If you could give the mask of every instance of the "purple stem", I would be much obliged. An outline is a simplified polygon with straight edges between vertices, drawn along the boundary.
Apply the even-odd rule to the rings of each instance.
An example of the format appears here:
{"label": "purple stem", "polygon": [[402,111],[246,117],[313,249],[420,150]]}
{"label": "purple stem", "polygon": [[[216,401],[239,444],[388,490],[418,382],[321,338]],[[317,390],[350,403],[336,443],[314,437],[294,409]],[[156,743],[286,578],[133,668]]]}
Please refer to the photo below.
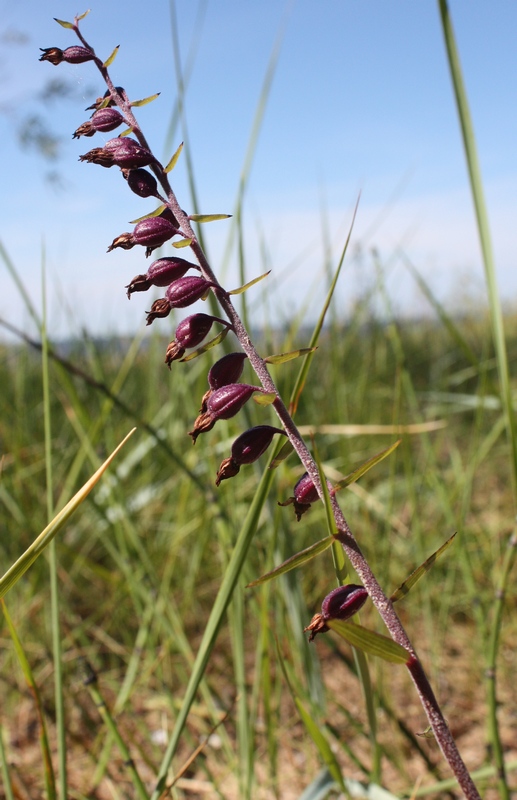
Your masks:
{"label": "purple stem", "polygon": [[[337,538],[368,593],[393,639],[408,651],[408,660],[406,664],[436,739],[459,784],[468,800],[481,800],[480,796],[454,741],[422,665],[389,599],[385,594],[369,566],[335,498],[331,494],[331,505],[337,529]],[[276,395],[273,406],[301,462],[312,479],[321,499],[324,497],[318,468],[279,393],[268,371],[266,364],[256,350],[228,294],[219,283],[208,262],[185,212],[181,209],[162,166],[158,162],[149,165],[167,195],[167,203],[178,221],[184,235],[192,240],[190,247],[198,260],[204,277],[212,283],[214,292],[231,322],[232,328],[264,389]],[[96,56],[95,62],[115,102],[122,112],[128,125],[142,146],[152,152],[134,116],[130,105],[117,91],[106,69]],[[83,45],[93,53],[93,49],[83,37],[76,22],[73,28]]]}

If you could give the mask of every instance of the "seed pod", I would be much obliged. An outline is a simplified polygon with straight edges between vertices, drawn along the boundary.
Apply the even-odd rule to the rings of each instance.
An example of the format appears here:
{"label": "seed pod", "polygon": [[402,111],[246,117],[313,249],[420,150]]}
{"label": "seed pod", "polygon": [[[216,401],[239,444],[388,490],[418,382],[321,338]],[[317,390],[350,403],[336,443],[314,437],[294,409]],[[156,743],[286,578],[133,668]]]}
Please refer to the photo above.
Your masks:
{"label": "seed pod", "polygon": [[148,217],[137,223],[132,233],[127,232],[120,235],[114,239],[106,252],[109,252],[116,248],[121,248],[126,250],[130,249],[137,244],[147,246],[147,249],[151,251],[162,245],[169,239],[176,235],[178,231],[170,222],[160,217]]}
{"label": "seed pod", "polygon": [[152,196],[157,197],[158,195],[158,188],[156,179],[146,170],[140,168],[131,170],[123,169],[122,171],[123,177],[126,178],[129,188],[140,197],[145,198]]}
{"label": "seed pod", "polygon": [[152,286],[164,287],[184,276],[190,268],[200,270],[199,266],[189,262],[184,259],[172,257],[164,257],[153,262],[145,275],[139,275],[134,278],[127,287],[128,299],[133,292],[147,291]]}
{"label": "seed pod", "polygon": [[125,121],[122,115],[116,109],[110,108],[104,108],[94,112],[91,119],[81,125],[73,134],[73,138],[78,138],[82,136],[92,137],[97,131],[104,132],[108,132],[115,129]]}
{"label": "seed pod", "polygon": [[216,479],[216,486],[220,485],[221,481],[235,476],[239,471],[241,465],[253,463],[266,451],[270,444],[275,433],[286,435],[282,429],[277,428],[267,425],[261,425],[249,429],[242,434],[234,441],[231,451],[231,456],[223,461],[220,466]]}
{"label": "seed pod", "polygon": [[279,504],[281,507],[293,504],[297,520],[300,521],[302,515],[310,508],[312,503],[317,501],[319,498],[315,485],[308,473],[304,473],[304,475],[299,479],[294,488],[294,496]]}
{"label": "seed pod", "polygon": [[310,631],[309,642],[313,640],[318,633],[320,633],[330,630],[326,624],[330,620],[347,620],[360,610],[364,604],[368,596],[366,589],[360,585],[348,584],[349,585],[339,586],[327,595],[323,600],[321,613],[314,615],[309,625],[303,631]]}
{"label": "seed pod", "polygon": [[78,64],[93,60],[95,57],[91,51],[81,46],[72,46],[65,49],[64,51],[57,47],[47,48],[40,48],[43,54],[40,56],[39,61],[48,61],[54,65],[58,65],[64,61],[73,64]]}
{"label": "seed pod", "polygon": [[254,392],[264,392],[260,387],[244,384],[237,383],[224,386],[212,393],[208,400],[205,411],[198,415],[193,428],[189,433],[195,445],[198,434],[212,429],[218,419],[229,419],[238,413],[243,406],[250,398]]}
{"label": "seed pod", "polygon": [[200,344],[209,332],[212,326],[215,321],[219,322],[228,327],[229,323],[219,318],[201,313],[197,313],[186,318],[180,322],[175,331],[175,339],[168,345],[166,353],[165,362],[169,368],[174,360],[182,358],[187,348],[193,348]]}

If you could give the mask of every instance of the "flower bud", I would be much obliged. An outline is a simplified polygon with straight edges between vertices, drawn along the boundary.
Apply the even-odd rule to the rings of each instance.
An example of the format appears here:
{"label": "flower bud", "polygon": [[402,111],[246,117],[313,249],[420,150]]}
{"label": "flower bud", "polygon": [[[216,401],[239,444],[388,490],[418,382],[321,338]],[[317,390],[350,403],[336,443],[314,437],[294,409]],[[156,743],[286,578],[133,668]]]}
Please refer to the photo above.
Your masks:
{"label": "flower bud", "polygon": [[294,488],[294,496],[278,505],[285,506],[293,504],[297,520],[300,521],[302,515],[309,510],[311,504],[319,499],[319,496],[314,483],[308,473],[304,473],[304,475],[299,479]]}
{"label": "flower bud", "polygon": [[314,615],[309,625],[303,631],[310,631],[309,642],[313,640],[318,633],[320,633],[330,630],[326,624],[330,620],[347,620],[360,610],[364,604],[368,596],[366,589],[360,585],[348,584],[350,585],[339,586],[327,595],[323,600],[321,613]]}
{"label": "flower bud", "polygon": [[151,196],[158,197],[158,188],[156,179],[146,170],[140,168],[138,169],[123,169],[122,172],[123,176],[127,181],[129,187],[134,193],[143,198],[146,198]]}
{"label": "flower bud", "polygon": [[177,360],[182,358],[187,348],[193,348],[200,344],[209,332],[212,326],[215,321],[220,322],[228,328],[231,324],[219,318],[201,313],[190,316],[181,321],[176,329],[175,338],[167,347],[165,362],[170,369],[172,361]]}
{"label": "flower bud", "polygon": [[221,387],[238,381],[242,374],[244,365],[244,361],[247,357],[245,353],[230,353],[217,361],[208,372],[208,381],[210,389],[203,395],[200,413],[205,413],[208,399],[215,390]]}
{"label": "flower bud", "polygon": [[228,354],[221,358],[212,366],[208,373],[208,382],[211,389],[215,390],[231,383],[236,383],[241,376],[244,366],[244,362],[247,357],[245,353],[236,353]]}
{"label": "flower bud", "polygon": [[171,223],[164,219],[159,217],[147,217],[136,224],[132,233],[127,232],[120,235],[114,239],[107,252],[119,247],[126,250],[130,249],[137,244],[147,246],[149,252],[156,248],[161,246],[166,241],[176,235],[178,231]]}
{"label": "flower bud", "polygon": [[214,285],[203,277],[191,276],[187,276],[172,282],[166,291],[166,298],[172,308],[183,308],[188,306],[207,295],[209,288]]}
{"label": "flower bud", "polygon": [[115,109],[111,108],[104,108],[94,112],[91,118],[80,126],[73,134],[73,138],[78,138],[82,136],[92,137],[97,131],[104,132],[108,132],[113,130],[123,123],[124,119],[120,113]]}
{"label": "flower bud", "polygon": [[108,168],[114,165],[124,168],[130,169],[147,166],[156,160],[152,154],[135,140],[128,137],[118,137],[109,141],[101,148],[94,148],[87,153],[79,157],[79,161],[83,162],[94,163],[102,166]]}
{"label": "flower bud", "polygon": [[43,54],[38,61],[48,61],[54,65],[58,65],[64,61],[73,64],[79,64],[95,59],[94,54],[86,48],[79,46],[72,46],[65,49],[64,51],[57,47],[47,48],[40,48]]}
{"label": "flower bud", "polygon": [[138,275],[126,286],[128,298],[130,298],[131,293],[136,292],[146,291],[152,286],[164,287],[184,276],[190,268],[200,270],[199,266],[189,262],[184,259],[172,257],[164,257],[153,262],[145,275]]}
{"label": "flower bud", "polygon": [[261,425],[249,429],[242,434],[234,441],[231,451],[231,456],[223,461],[220,466],[216,479],[216,486],[219,486],[221,481],[235,476],[239,471],[241,465],[253,463],[266,451],[270,444],[275,433],[286,435],[282,429],[277,428],[267,425]]}
{"label": "flower bud", "polygon": [[199,434],[212,429],[218,419],[229,419],[237,414],[243,406],[250,398],[254,392],[263,392],[261,388],[245,384],[237,383],[224,386],[212,393],[207,403],[206,411],[198,416],[195,422],[193,430],[189,432],[194,444]]}

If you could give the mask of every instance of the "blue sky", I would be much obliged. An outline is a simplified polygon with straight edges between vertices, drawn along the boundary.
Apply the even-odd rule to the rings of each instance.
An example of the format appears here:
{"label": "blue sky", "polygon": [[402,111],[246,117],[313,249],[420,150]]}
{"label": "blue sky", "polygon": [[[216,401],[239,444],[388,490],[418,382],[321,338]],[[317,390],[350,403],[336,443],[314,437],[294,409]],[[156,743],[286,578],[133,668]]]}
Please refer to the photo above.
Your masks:
{"label": "blue sky", "polygon": [[[429,0],[295,0],[286,5],[277,0],[207,0],[177,0],[176,9],[182,60],[194,46],[195,56],[185,101],[190,149],[202,212],[233,212],[240,173],[267,64],[281,28],[285,32],[256,151],[245,203],[245,246],[249,278],[271,267],[267,310],[276,319],[284,319],[308,301],[307,316],[316,317],[324,292],[323,264],[328,240],[334,263],[343,245],[359,191],[362,197],[337,301],[344,317],[355,299],[376,281],[371,249],[377,248],[394,305],[403,314],[421,314],[427,307],[399,255],[402,251],[427,279],[440,299],[457,309],[483,296],[484,282],[465,165],[436,3]],[[153,299],[144,294],[126,300],[123,286],[147,266],[141,250],[105,252],[114,236],[132,227],[127,222],[151,210],[154,205],[131,194],[116,171],[77,162],[78,156],[109,138],[110,134],[72,142],[71,133],[89,116],[83,110],[103,90],[92,64],[55,66],[38,62],[39,47],[73,45],[74,36],[54,23],[53,17],[69,19],[86,9],[64,0],[0,1],[0,119],[3,152],[0,237],[36,304],[40,308],[42,248],[45,252],[51,329],[58,337],[87,327],[93,333],[136,330]],[[501,292],[509,302],[517,296],[515,232],[517,207],[516,2],[496,0],[488,4],[452,0],[450,7],[477,137]],[[160,98],[137,113],[155,153],[166,161],[184,136],[179,128],[166,140],[176,93],[170,4],[166,1],[90,0],[92,12],[82,23],[83,34],[103,58],[118,44],[122,45],[111,74],[136,99],[161,90]],[[35,153],[20,149],[13,130],[33,112],[44,113],[55,131],[65,136],[62,156],[55,166],[64,182],[59,192],[44,180],[47,167]],[[3,277],[0,316],[16,324],[29,325],[18,292],[0,262]],[[75,99],[43,105],[38,97],[50,77],[71,80]],[[214,268],[219,268],[230,223],[215,223],[203,227]],[[182,207],[191,208],[183,155],[172,177]],[[28,42],[16,44],[4,34],[23,31]],[[234,262],[224,280],[231,289],[237,282]],[[249,300],[262,296],[262,285]]]}

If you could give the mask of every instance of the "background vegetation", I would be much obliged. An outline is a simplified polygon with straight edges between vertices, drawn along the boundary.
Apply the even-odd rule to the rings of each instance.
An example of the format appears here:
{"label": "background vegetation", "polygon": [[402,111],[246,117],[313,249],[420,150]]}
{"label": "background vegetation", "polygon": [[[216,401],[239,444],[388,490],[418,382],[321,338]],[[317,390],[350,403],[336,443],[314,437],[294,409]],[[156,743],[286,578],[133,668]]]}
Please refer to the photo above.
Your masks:
{"label": "background vegetation", "polygon": [[[150,339],[83,340],[50,345],[40,319],[41,341],[0,347],[1,394],[0,559],[5,572],[135,424],[138,429],[100,483],[56,539],[49,560],[40,557],[6,597],[1,652],[1,753],[5,798],[59,797],[49,756],[66,746],[69,798],[149,797],[182,703],[205,628],[265,464],[243,468],[239,476],[214,489],[215,472],[242,427],[242,420],[221,422],[193,448],[187,435],[205,390],[208,355],[167,372],[163,364],[163,326]],[[398,451],[341,494],[344,511],[374,570],[388,593],[457,530],[454,545],[400,605],[400,614],[422,657],[461,750],[485,798],[509,796],[515,781],[515,595],[509,593],[502,618],[501,592],[510,584],[515,506],[512,381],[504,388],[517,354],[516,320],[508,313],[503,336],[488,262],[489,310],[472,307],[461,318],[448,316],[416,272],[415,281],[435,309],[433,320],[394,319],[385,287],[386,270],[375,252],[369,261],[377,280],[345,322],[335,310],[329,317],[295,420],[315,441],[328,479],[337,482],[362,462],[401,436]],[[372,686],[360,686],[353,653],[330,633],[309,646],[302,631],[334,582],[329,552],[298,570],[256,589],[245,585],[327,533],[324,509],[317,503],[298,524],[290,508],[280,508],[301,471],[293,457],[277,470],[247,558],[178,744],[168,794],[178,797],[316,798],[339,793],[372,797],[459,796],[433,741],[426,736],[424,717],[404,669],[371,661]],[[282,329],[273,327],[255,332],[263,355],[307,345],[302,313]],[[299,368],[295,362],[272,368],[281,391],[288,398]],[[61,711],[54,684],[56,630],[62,639]],[[263,423],[270,410],[253,406],[243,409],[249,424]],[[509,777],[503,781],[494,767],[499,739]],[[365,626],[381,629],[369,603],[360,614]],[[486,669],[497,664],[497,702]],[[54,569],[58,585],[58,615],[52,598]],[[4,264],[19,281],[18,272],[3,253]],[[492,730],[497,709],[499,735]]]}

